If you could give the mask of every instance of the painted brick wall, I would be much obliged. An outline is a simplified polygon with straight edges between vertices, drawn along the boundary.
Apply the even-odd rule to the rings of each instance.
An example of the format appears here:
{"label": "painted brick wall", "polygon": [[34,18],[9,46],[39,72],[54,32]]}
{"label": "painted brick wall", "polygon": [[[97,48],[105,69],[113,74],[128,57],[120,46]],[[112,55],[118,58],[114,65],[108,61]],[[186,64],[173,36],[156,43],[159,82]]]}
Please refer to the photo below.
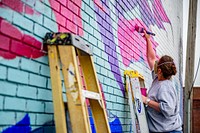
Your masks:
{"label": "painted brick wall", "polygon": [[[65,0],[0,0],[0,132],[27,132],[48,133],[55,132],[55,128],[53,122],[53,110],[50,75],[49,71],[47,53],[42,44],[42,39],[46,32],[70,32],[81,36],[87,44],[91,45],[94,56],[93,56],[98,77],[105,97],[106,107],[108,111],[109,123],[113,133],[127,133],[131,131],[131,119],[127,96],[124,86],[123,71],[129,69],[134,69],[139,71],[145,78],[146,87],[149,88],[151,84],[151,74],[146,61],[146,43],[142,35],[133,30],[136,24],[153,31],[156,35],[152,40],[157,57],[167,54],[173,57],[177,66],[178,72],[175,78],[175,84],[181,95],[182,96],[182,39],[182,0],[175,1],[159,0]],[[24,125],[17,128],[22,123]]]}

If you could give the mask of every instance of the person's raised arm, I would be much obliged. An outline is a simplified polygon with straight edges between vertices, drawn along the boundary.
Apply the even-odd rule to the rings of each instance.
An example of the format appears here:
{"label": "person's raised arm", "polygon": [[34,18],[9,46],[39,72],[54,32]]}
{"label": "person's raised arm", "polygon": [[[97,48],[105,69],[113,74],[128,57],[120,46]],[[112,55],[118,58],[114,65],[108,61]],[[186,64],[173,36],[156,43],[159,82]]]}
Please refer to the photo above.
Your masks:
{"label": "person's raised arm", "polygon": [[144,32],[144,36],[146,40],[147,44],[147,51],[146,56],[147,54],[147,59],[150,69],[153,70],[155,61],[156,61],[156,57],[155,52],[152,46],[152,44],[150,40],[150,35],[147,34],[145,30]]}

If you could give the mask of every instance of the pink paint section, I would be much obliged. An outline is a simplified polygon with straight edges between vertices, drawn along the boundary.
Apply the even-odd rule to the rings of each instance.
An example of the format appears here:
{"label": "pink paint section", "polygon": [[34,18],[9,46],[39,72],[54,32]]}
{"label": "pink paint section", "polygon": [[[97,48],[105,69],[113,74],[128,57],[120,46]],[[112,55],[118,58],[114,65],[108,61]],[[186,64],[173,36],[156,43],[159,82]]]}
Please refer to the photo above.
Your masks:
{"label": "pink paint section", "polygon": [[[137,62],[141,60],[142,59],[145,61],[147,61],[146,56],[146,42],[144,38],[142,36],[142,34],[141,34],[136,31],[135,32],[135,27],[136,23],[137,25],[146,29],[148,29],[144,23],[138,19],[132,20],[127,20],[124,18],[120,18],[118,24],[118,43],[120,48],[120,52],[122,56],[122,59],[123,63],[126,67],[129,66],[130,63],[134,61]],[[154,48],[156,48],[158,44],[152,39],[152,42],[154,46]]]}
{"label": "pink paint section", "polygon": [[63,2],[62,0],[58,0],[59,3],[62,3],[65,5],[61,5],[61,14],[54,10],[53,5],[54,7],[55,0],[49,0],[54,13],[56,18],[56,22],[59,24],[58,27],[59,31],[66,32],[71,32],[78,35],[83,36],[83,29],[81,13],[81,5],[82,1],[80,0],[75,0],[69,1],[71,0],[66,0],[64,3]]}
{"label": "pink paint section", "polygon": [[[30,7],[26,5],[20,0],[1,0],[0,3],[0,7],[5,8],[6,8],[6,6],[12,9],[17,12],[22,13],[24,12],[27,14],[33,15],[34,13],[39,14],[39,13],[35,11]],[[35,3],[35,0],[34,1]],[[25,11],[24,10],[25,8]]]}
{"label": "pink paint section", "polygon": [[156,15],[160,15],[156,17],[162,18],[161,19],[162,21],[170,23],[170,22],[169,18],[168,18],[166,13],[163,8],[161,0],[154,0],[153,2],[155,3],[152,5],[156,5],[152,8],[154,8],[154,12]]}
{"label": "pink paint section", "polygon": [[29,35],[23,34],[20,31],[20,30],[15,27],[4,19],[0,18],[0,56],[6,59],[13,59],[17,57],[15,56],[23,56],[29,58],[37,58],[45,55],[45,54],[42,49],[41,51],[42,45],[42,43],[37,40],[33,37]]}

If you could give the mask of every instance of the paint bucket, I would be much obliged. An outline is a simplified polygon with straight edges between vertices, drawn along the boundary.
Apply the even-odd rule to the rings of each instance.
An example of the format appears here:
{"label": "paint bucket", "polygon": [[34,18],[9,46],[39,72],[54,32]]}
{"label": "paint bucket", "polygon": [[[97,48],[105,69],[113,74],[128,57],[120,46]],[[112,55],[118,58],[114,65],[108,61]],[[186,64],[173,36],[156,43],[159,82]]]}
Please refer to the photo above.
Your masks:
{"label": "paint bucket", "polygon": [[147,89],[145,88],[140,88],[141,92],[142,95],[147,96]]}

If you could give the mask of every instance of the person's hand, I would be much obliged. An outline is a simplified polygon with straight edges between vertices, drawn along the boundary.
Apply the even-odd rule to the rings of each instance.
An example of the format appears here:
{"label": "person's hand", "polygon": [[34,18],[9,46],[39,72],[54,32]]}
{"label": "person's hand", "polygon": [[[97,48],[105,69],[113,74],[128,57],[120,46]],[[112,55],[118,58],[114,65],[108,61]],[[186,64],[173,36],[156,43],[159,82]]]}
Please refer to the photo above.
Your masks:
{"label": "person's hand", "polygon": [[147,97],[143,95],[142,94],[142,99],[143,103],[145,103],[147,99]]}
{"label": "person's hand", "polygon": [[146,30],[144,30],[144,38],[145,36],[146,40],[149,40],[150,39],[150,35],[146,33]]}

